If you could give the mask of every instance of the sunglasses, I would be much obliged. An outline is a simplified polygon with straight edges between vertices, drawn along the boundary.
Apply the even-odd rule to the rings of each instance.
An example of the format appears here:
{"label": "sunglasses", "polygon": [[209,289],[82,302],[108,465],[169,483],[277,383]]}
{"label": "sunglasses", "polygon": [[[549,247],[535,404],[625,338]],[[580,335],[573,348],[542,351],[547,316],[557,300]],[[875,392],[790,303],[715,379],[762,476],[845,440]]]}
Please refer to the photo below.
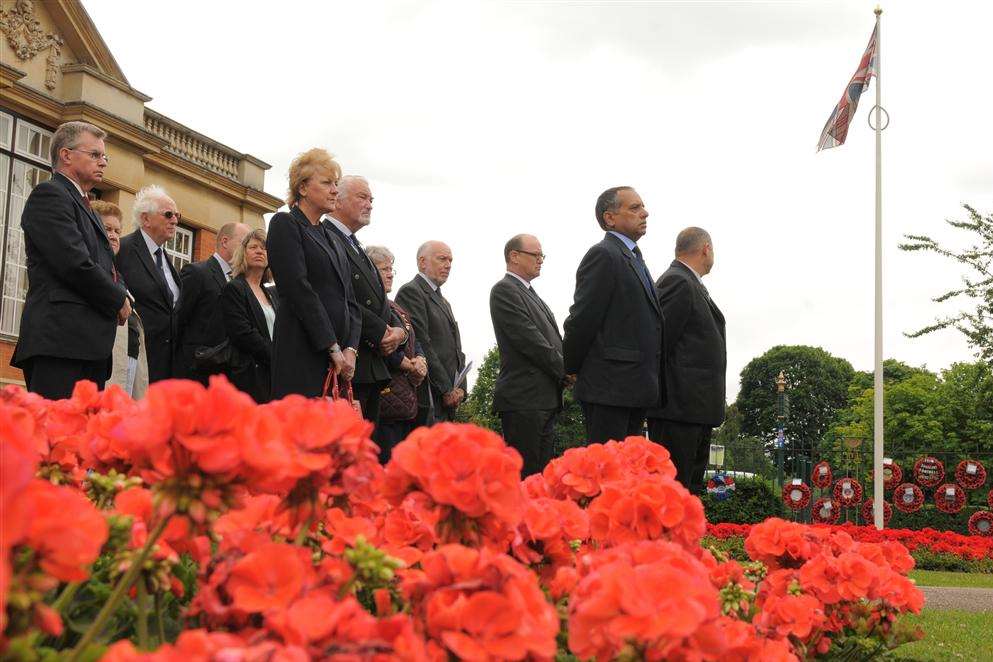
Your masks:
{"label": "sunglasses", "polygon": [[168,210],[163,212],[159,212],[162,216],[168,220],[175,218],[178,222],[182,220],[182,216],[180,212],[175,212]]}

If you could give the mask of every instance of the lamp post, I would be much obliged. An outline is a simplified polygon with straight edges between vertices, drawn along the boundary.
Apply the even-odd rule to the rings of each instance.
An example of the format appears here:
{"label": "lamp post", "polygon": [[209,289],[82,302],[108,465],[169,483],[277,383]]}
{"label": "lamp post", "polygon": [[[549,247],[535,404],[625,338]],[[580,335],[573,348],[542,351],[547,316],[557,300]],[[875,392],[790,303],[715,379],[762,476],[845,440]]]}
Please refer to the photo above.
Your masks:
{"label": "lamp post", "polygon": [[781,490],[784,480],[783,468],[784,452],[784,444],[785,440],[784,429],[786,414],[785,393],[786,379],[783,371],[780,371],[776,381],[777,389],[777,434],[775,446],[776,450],[776,457],[778,485]]}

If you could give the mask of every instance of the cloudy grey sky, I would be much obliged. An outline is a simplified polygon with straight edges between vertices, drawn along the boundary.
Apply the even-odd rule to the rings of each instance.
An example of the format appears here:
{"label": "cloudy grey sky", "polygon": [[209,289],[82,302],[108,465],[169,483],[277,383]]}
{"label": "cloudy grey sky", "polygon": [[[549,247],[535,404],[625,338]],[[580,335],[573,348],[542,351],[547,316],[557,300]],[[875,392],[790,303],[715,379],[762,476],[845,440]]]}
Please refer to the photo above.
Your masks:
{"label": "cloudy grey sky", "polygon": [[[155,98],[148,105],[216,139],[272,163],[265,188],[283,198],[289,161],[307,147],[322,146],[336,154],[346,173],[363,174],[372,181],[377,207],[363,241],[388,245],[397,255],[398,285],[414,276],[416,247],[429,237],[448,241],[456,258],[446,294],[459,318],[466,354],[477,363],[494,341],[488,313],[488,290],[503,273],[501,245],[522,230],[538,235],[549,258],[535,286],[563,322],[571,303],[576,268],[587,247],[601,238],[592,209],[602,189],[624,183],[638,188],[652,216],[641,246],[655,276],[669,264],[676,232],[688,225],[703,225],[715,238],[718,264],[705,282],[728,319],[729,399],[737,392],[739,371],[750,359],[776,344],[816,344],[868,371],[873,358],[873,135],[865,123],[876,89],[869,87],[843,147],[816,154],[818,134],[859,62],[872,28],[874,2],[439,2],[195,1],[177,0],[137,18],[132,1],[83,0],[133,86]],[[940,258],[898,252],[902,233],[928,233],[960,246],[964,238],[945,227],[944,218],[962,217],[961,202],[993,211],[993,87],[988,83],[993,5],[987,2],[901,2],[884,3],[882,42],[883,103],[893,120],[884,137],[885,355],[936,370],[972,356],[955,331],[915,341],[901,335],[930,321],[939,310],[928,299],[956,285],[962,272]]]}

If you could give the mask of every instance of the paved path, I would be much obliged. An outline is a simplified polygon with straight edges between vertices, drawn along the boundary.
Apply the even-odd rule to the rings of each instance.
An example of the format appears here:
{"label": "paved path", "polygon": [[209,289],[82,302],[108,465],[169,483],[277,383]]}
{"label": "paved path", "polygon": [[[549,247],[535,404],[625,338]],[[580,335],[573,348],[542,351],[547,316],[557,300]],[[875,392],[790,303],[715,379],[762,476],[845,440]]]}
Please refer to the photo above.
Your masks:
{"label": "paved path", "polygon": [[925,608],[936,609],[951,609],[975,612],[993,612],[993,589],[986,588],[940,587],[920,586],[926,597]]}

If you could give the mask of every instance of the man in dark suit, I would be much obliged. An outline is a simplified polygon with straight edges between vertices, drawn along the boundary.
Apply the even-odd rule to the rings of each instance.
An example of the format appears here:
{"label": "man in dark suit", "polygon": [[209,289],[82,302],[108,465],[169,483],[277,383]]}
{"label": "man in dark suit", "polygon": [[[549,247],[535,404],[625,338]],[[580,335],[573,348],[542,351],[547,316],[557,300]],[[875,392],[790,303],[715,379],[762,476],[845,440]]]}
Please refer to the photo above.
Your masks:
{"label": "man in dark suit", "polygon": [[574,301],[564,325],[564,361],[566,374],[576,375],[575,396],[582,408],[589,444],[642,434],[646,409],[656,405],[664,395],[660,381],[662,366],[662,314],[653,283],[637,242],[646,232],[648,214],[640,197],[632,187],[616,187],[604,191],[597,200],[595,211],[599,225],[606,233],[605,238],[586,253],[577,271]]}
{"label": "man in dark suit", "polygon": [[364,417],[374,424],[378,424],[380,392],[391,380],[392,376],[383,357],[393,353],[406,336],[406,332],[393,322],[393,317],[379,272],[369,259],[356,236],[359,231],[370,223],[373,204],[373,198],[367,179],[357,176],[345,176],[338,181],[338,204],[334,211],[325,216],[323,223],[348,259],[349,273],[355,298],[361,310],[362,320],[355,374],[353,378],[354,394],[361,404]]}
{"label": "man in dark suit", "polygon": [[174,202],[160,186],[146,186],[137,193],[133,208],[136,231],[122,238],[116,266],[127,284],[145,328],[149,378],[149,383],[180,376],[176,306],[180,298],[180,278],[163,246],[174,236],[181,217]]}
{"label": "man in dark suit", "polygon": [[710,272],[714,263],[714,250],[710,235],[702,228],[690,227],[680,232],[676,240],[675,259],[656,285],[664,316],[664,351],[667,400],[663,407],[649,411],[649,437],[668,449],[676,466],[678,480],[694,494],[701,494],[704,488],[703,479],[708,460],[712,429],[722,423],[725,415],[726,355],[725,318],[711,298],[701,278]]}
{"label": "man in dark suit", "polygon": [[231,222],[222,226],[217,234],[214,254],[205,260],[186,265],[180,273],[180,288],[183,295],[176,307],[177,326],[182,340],[182,362],[180,375],[199,381],[206,386],[210,374],[198,372],[194,366],[194,354],[197,348],[215,346],[223,342],[226,336],[219,301],[220,291],[230,280],[231,264],[236,248],[252,229],[243,223]]}
{"label": "man in dark suit", "polygon": [[504,249],[506,275],[492,287],[490,294],[490,311],[500,355],[500,372],[495,384],[492,409],[499,414],[504,437],[524,457],[522,476],[541,472],[552,457],[552,434],[555,418],[562,405],[562,391],[565,378],[561,336],[552,312],[531,286],[531,282],[539,276],[544,257],[539,239],[530,235],[517,235],[508,241]]}
{"label": "man in dark suit", "polygon": [[68,122],[57,128],[52,140],[51,155],[54,177],[36,186],[26,201],[21,220],[27,261],[28,289],[21,317],[19,339],[10,364],[24,371],[27,389],[51,400],[70,397],[76,381],[88,379],[103,387],[111,372],[111,357],[117,326],[125,323],[131,312],[130,302],[114,268],[112,251],[101,221],[92,211],[86,193],[102,179],[107,162],[104,140],[106,133],[97,127],[83,122]]}
{"label": "man in dark suit", "polygon": [[464,383],[454,383],[458,373],[465,367],[465,358],[462,350],[458,325],[448,301],[442,296],[441,287],[448,279],[453,259],[451,249],[441,241],[429,241],[422,245],[417,251],[418,274],[400,288],[395,301],[410,314],[416,337],[424,351],[428,366],[428,379],[419,390],[419,407],[418,424],[430,423],[432,405],[435,421],[450,421],[465,396]]}

